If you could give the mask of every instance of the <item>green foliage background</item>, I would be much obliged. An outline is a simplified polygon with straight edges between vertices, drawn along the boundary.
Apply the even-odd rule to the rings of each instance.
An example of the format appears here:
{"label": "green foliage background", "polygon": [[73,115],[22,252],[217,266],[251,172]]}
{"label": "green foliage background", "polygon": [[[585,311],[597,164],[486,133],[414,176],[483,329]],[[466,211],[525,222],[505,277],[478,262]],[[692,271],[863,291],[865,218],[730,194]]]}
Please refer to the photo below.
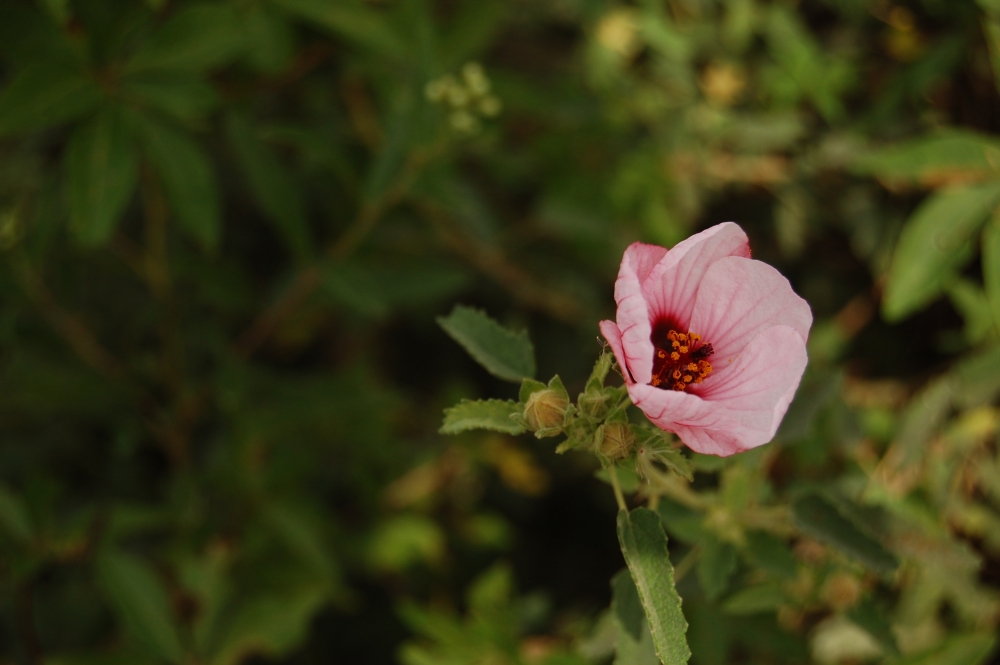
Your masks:
{"label": "green foliage background", "polygon": [[778,266],[814,308],[809,371],[774,444],[731,459],[693,458],[694,480],[678,480],[658,509],[669,538],[694,663],[858,663],[969,665],[992,662],[1000,598],[1000,212],[1000,3],[993,0],[218,0],[3,0],[0,11],[0,664],[173,663],[637,664],[657,662],[616,542],[614,499],[585,456],[503,433],[438,434],[442,410],[464,398],[517,398],[516,391],[480,369],[435,323],[460,301],[531,333],[541,378],[558,372],[572,396],[581,390],[600,348],[596,322],[613,315],[612,286],[623,248],[636,239],[668,245],[712,224],[734,219],[748,231],[755,257]]}

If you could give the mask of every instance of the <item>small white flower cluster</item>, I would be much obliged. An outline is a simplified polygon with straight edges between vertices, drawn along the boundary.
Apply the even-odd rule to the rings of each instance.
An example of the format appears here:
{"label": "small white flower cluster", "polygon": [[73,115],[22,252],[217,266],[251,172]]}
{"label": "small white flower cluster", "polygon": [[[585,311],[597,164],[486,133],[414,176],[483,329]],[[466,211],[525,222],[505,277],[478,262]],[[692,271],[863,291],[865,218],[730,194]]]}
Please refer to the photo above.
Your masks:
{"label": "small white flower cluster", "polygon": [[430,81],[425,88],[425,95],[430,102],[441,105],[450,110],[449,121],[452,128],[459,132],[471,134],[480,129],[480,118],[489,118],[496,117],[502,109],[501,101],[491,93],[491,83],[481,65],[475,62],[469,62],[462,67],[459,77],[447,74]]}

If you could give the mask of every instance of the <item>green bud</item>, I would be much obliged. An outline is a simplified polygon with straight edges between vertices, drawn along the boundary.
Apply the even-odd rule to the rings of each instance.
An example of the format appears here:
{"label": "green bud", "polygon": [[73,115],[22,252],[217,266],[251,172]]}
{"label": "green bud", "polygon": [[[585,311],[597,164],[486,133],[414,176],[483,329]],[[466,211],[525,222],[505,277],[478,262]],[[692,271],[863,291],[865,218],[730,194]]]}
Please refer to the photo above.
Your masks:
{"label": "green bud", "polygon": [[551,430],[561,428],[564,422],[566,413],[569,407],[569,401],[564,392],[551,389],[534,391],[528,398],[524,410],[524,418],[530,430],[537,432],[541,430]]}
{"label": "green bud", "polygon": [[608,410],[606,396],[600,391],[596,390],[590,391],[589,390],[579,395],[577,404],[580,410],[583,414],[597,418],[603,418],[606,414]]}
{"label": "green bud", "polygon": [[599,442],[599,449],[602,455],[613,461],[625,458],[630,454],[635,444],[635,436],[630,426],[626,423],[611,422],[604,425],[598,432]]}

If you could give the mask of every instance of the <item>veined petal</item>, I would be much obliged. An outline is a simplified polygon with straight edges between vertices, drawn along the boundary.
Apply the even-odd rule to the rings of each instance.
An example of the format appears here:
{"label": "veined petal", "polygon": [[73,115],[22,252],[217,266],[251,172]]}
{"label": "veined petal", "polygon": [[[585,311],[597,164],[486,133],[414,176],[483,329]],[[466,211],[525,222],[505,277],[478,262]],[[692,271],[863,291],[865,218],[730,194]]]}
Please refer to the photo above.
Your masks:
{"label": "veined petal", "polygon": [[615,287],[615,299],[617,303],[617,323],[620,333],[622,345],[622,354],[633,379],[640,383],[649,383],[652,376],[653,345],[650,340],[651,323],[646,301],[642,292],[641,283],[668,251],[664,248],[642,243],[633,243],[625,251]]}
{"label": "veined petal", "polygon": [[714,262],[705,273],[700,285],[689,328],[700,334],[702,338],[713,345],[714,351],[711,361],[717,371],[724,370],[756,335],[767,328],[783,325],[791,327],[805,341],[812,322],[811,311],[807,302],[794,293],[787,279],[771,266],[758,261],[737,257],[727,257]]}
{"label": "veined petal", "polygon": [[685,330],[701,331],[689,326],[700,284],[709,268],[718,260],[728,257],[750,258],[750,250],[747,236],[737,224],[727,222],[712,227],[692,236],[673,247],[651,271],[643,282],[643,291],[654,319],[661,317],[670,318]]}
{"label": "veined petal", "polygon": [[616,323],[608,320],[600,321],[599,327],[602,334],[610,346],[621,371],[626,384],[634,383],[631,373],[625,358],[622,344],[621,333]]}
{"label": "veined petal", "polygon": [[[691,393],[663,389],[643,384],[628,385],[628,392],[633,404],[640,408],[651,422],[662,429],[680,434],[682,430],[689,428],[715,428],[726,429],[735,425],[730,419],[725,409],[717,409],[711,402]],[[685,443],[689,442],[682,436]]]}

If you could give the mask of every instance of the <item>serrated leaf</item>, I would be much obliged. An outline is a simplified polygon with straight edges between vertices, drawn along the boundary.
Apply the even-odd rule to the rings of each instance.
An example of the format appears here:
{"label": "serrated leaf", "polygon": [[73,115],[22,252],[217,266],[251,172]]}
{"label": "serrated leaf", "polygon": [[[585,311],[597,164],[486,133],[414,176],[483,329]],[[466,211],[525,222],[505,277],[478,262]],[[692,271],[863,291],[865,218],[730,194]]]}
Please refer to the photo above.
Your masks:
{"label": "serrated leaf", "polygon": [[612,592],[612,610],[617,632],[614,665],[659,665],[648,623],[634,582],[627,568],[618,572],[611,580]]}
{"label": "serrated leaf", "polygon": [[899,565],[898,559],[879,542],[846,516],[828,499],[817,493],[807,493],[792,501],[792,520],[802,532],[835,548],[866,566],[876,573],[886,576],[893,574]]}
{"label": "serrated leaf", "polygon": [[984,288],[990,305],[995,325],[1000,329],[1000,207],[992,215],[990,220],[985,226],[982,237],[982,264]]}
{"label": "serrated leaf", "polygon": [[993,208],[1000,200],[1000,181],[942,190],[930,196],[907,221],[893,255],[886,281],[882,310],[884,317],[891,321],[899,320],[924,306],[940,294],[957,272],[972,256],[971,238]]}
{"label": "serrated leaf", "polygon": [[384,55],[401,56],[406,54],[406,45],[379,12],[363,5],[344,2],[330,2],[326,0],[270,0],[272,5],[290,14],[306,20],[336,35],[347,39]]}
{"label": "serrated leaf", "polygon": [[234,7],[226,4],[205,2],[182,8],[136,52],[126,65],[127,71],[134,72],[154,69],[199,71],[222,64],[236,57],[245,46],[245,42],[240,18]]}
{"label": "serrated leaf", "polygon": [[855,173],[870,174],[889,180],[917,181],[930,186],[944,184],[961,179],[978,179],[994,177],[995,169],[987,156],[990,151],[1000,152],[1000,141],[994,137],[974,132],[951,129],[932,136],[924,137],[862,155],[853,165]]}
{"label": "serrated leaf", "polygon": [[237,156],[239,166],[247,182],[248,188],[269,221],[273,223],[277,232],[283,239],[291,252],[300,259],[308,258],[311,245],[302,192],[291,174],[268,147],[254,133],[252,128],[246,120],[236,115],[231,115],[226,125],[227,137]]}
{"label": "serrated leaf", "polygon": [[135,124],[144,152],[160,176],[171,208],[181,228],[205,248],[212,249],[218,244],[221,233],[221,220],[219,196],[213,169],[207,156],[197,143],[183,133],[156,121],[142,116],[137,116]]}
{"label": "serrated leaf", "polygon": [[697,574],[699,582],[707,598],[712,601],[722,595],[728,587],[729,579],[736,568],[737,560],[737,554],[736,549],[732,544],[721,541],[713,535],[709,534],[700,543],[702,551],[697,567]]}
{"label": "serrated leaf", "polygon": [[617,521],[618,536],[621,548],[644,609],[657,655],[664,665],[677,665],[687,663],[691,654],[684,636],[688,625],[681,610],[681,601],[674,584],[673,568],[669,558],[667,539],[658,514],[645,508],[637,508],[630,512],[619,510]]}
{"label": "serrated leaf", "polygon": [[477,429],[483,429],[517,435],[525,432],[524,428],[511,419],[511,415],[520,414],[523,407],[517,402],[492,399],[493,400],[462,400],[458,405],[445,409],[445,416],[444,421],[439,431],[443,434],[455,434],[465,431]]}
{"label": "serrated leaf", "polygon": [[167,594],[160,581],[144,562],[136,557],[121,552],[105,551],[97,557],[98,578],[107,596],[114,606],[118,616],[127,631],[154,655],[172,663],[182,663],[185,657],[177,626],[173,619]]}
{"label": "serrated leaf", "polygon": [[94,110],[100,102],[101,93],[94,81],[84,75],[80,70],[64,64],[47,62],[29,65],[20,69],[0,96],[0,136],[16,132],[35,131],[68,122]]}
{"label": "serrated leaf", "polygon": [[70,185],[70,207],[73,230],[84,245],[95,246],[105,243],[113,233],[125,208],[134,192],[137,176],[137,155],[130,135],[120,114],[115,109],[109,109],[77,128],[70,140],[66,156]]}
{"label": "serrated leaf", "polygon": [[533,378],[535,373],[534,349],[526,331],[512,331],[502,326],[483,312],[466,306],[456,305],[448,317],[437,317],[438,324],[456,341],[481,365],[495,377],[508,381],[519,382],[526,378]]}

